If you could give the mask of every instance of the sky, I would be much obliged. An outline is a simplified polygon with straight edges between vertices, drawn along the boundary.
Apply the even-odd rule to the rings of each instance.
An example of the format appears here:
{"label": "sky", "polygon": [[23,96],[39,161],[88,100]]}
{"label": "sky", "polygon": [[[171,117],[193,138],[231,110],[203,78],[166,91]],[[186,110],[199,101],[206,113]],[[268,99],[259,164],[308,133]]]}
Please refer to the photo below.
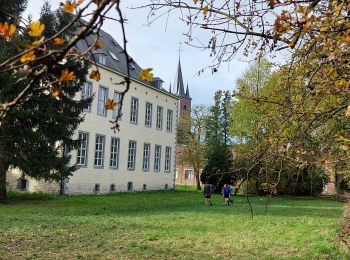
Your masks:
{"label": "sky", "polygon": [[[233,90],[235,86],[235,82],[249,66],[248,62],[239,61],[239,56],[229,63],[225,63],[221,65],[218,72],[212,74],[210,70],[204,70],[204,73],[198,75],[199,71],[213,64],[213,59],[209,56],[210,52],[195,48],[185,44],[187,37],[183,35],[187,30],[187,26],[179,18],[178,13],[171,13],[167,20],[167,16],[162,17],[151,24],[147,25],[147,16],[150,10],[144,9],[136,9],[130,8],[142,4],[146,0],[126,0],[123,9],[128,20],[126,27],[126,34],[128,41],[128,51],[131,57],[143,68],[153,68],[153,75],[159,77],[164,81],[163,87],[168,89],[170,82],[173,86],[179,57],[179,48],[181,42],[181,64],[184,82],[185,85],[189,84],[189,90],[192,100],[192,104],[203,104],[208,106],[213,104],[213,98],[216,90]],[[120,44],[122,43],[119,23],[112,20],[106,20],[102,29],[111,34]],[[38,19],[41,7],[45,0],[28,0],[28,7],[24,15],[32,14],[33,19]],[[203,41],[208,38],[208,32],[203,30],[194,31],[194,40],[199,39]],[[61,1],[55,0],[49,0],[53,9],[58,8]],[[114,10],[108,15],[115,18],[117,17],[116,11]]]}

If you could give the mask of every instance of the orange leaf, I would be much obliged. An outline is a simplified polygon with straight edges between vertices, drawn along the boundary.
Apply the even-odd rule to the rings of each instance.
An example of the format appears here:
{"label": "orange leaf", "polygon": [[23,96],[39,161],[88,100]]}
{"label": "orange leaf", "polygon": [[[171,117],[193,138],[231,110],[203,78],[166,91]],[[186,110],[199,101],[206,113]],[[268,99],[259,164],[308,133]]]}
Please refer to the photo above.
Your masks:
{"label": "orange leaf", "polygon": [[77,5],[75,1],[71,2],[72,1],[67,0],[65,4],[63,6],[63,10],[68,13],[72,13],[76,7]]}
{"label": "orange leaf", "polygon": [[20,60],[23,64],[24,63],[28,61],[34,61],[36,57],[36,54],[35,56],[34,51],[29,51],[31,52],[25,53],[25,54],[21,56]]}
{"label": "orange leaf", "polygon": [[99,81],[100,79],[100,75],[99,71],[95,70],[93,70],[90,74],[90,76],[89,74],[90,79],[95,79],[93,80]]}
{"label": "orange leaf", "polygon": [[207,4],[203,9],[202,7],[203,14],[206,15],[207,14],[209,10],[209,6]]}
{"label": "orange leaf", "polygon": [[61,74],[61,76],[59,80],[60,81],[68,81],[75,80],[76,78],[75,74],[73,73],[75,72],[69,72],[69,70],[68,69],[64,69]]}
{"label": "orange leaf", "polygon": [[94,45],[94,48],[97,49],[101,49],[103,45],[102,41],[100,39],[96,40],[96,41]]}
{"label": "orange leaf", "polygon": [[4,23],[0,23],[0,31],[1,35],[5,37],[6,38],[11,38],[15,32],[16,30],[16,26],[12,24],[10,25],[6,22]]}
{"label": "orange leaf", "polygon": [[58,97],[62,92],[62,88],[55,88],[52,94],[53,97]]}
{"label": "orange leaf", "polygon": [[117,102],[112,99],[107,99],[105,106],[107,110],[112,110],[116,107],[117,103]]}
{"label": "orange leaf", "polygon": [[57,37],[56,38],[55,37],[53,41],[54,45],[63,45],[65,41],[61,38]]}
{"label": "orange leaf", "polygon": [[36,21],[38,22],[34,22],[30,24],[30,28],[29,35],[34,37],[38,36],[42,36],[41,35],[45,28],[45,26],[43,23],[42,25],[40,21]]}

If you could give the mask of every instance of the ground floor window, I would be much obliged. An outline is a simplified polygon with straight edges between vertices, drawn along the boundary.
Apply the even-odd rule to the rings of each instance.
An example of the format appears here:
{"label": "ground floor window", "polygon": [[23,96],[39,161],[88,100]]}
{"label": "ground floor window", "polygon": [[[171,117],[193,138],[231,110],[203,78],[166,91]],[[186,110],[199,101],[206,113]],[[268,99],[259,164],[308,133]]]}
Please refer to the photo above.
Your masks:
{"label": "ground floor window", "polygon": [[193,179],[193,170],[185,170],[185,179]]}

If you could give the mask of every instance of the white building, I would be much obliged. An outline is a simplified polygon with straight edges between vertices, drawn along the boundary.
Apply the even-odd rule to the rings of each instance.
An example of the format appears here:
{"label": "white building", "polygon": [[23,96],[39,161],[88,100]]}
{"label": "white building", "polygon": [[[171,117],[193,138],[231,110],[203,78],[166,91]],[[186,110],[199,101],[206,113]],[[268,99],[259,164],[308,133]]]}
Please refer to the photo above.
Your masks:
{"label": "white building", "polygon": [[[86,109],[84,122],[80,125],[75,137],[82,140],[79,149],[72,152],[71,164],[78,164],[80,168],[61,185],[64,193],[71,194],[105,193],[119,191],[138,191],[174,188],[175,182],[176,126],[177,120],[178,96],[173,94],[162,88],[162,80],[157,78],[150,84],[139,79],[139,73],[141,69],[135,62],[130,65],[132,80],[129,92],[125,95],[122,110],[123,117],[120,122],[120,131],[115,133],[111,129],[112,125],[110,121],[115,117],[116,111],[106,110],[105,103],[107,99],[118,100],[125,86],[114,84],[122,81],[125,74],[127,64],[122,49],[108,33],[101,31],[100,38],[103,43],[102,49],[92,55],[96,62],[101,75],[101,81],[88,80],[81,92],[76,98],[85,98],[94,94],[94,99],[91,105]],[[31,191],[59,191],[60,187],[58,183],[38,182],[32,179],[27,179],[24,185],[17,182],[21,175],[20,171],[14,170],[8,174],[8,188],[13,190],[19,188]],[[78,46],[82,51],[88,46],[82,41]],[[92,36],[87,42],[93,43]]]}

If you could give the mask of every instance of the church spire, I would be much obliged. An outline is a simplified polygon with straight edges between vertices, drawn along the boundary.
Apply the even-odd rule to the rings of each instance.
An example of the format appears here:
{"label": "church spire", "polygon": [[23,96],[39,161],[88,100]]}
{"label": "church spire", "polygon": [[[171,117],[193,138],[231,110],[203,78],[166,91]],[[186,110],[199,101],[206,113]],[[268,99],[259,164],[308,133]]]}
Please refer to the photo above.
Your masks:
{"label": "church spire", "polygon": [[188,97],[190,97],[189,92],[188,82],[187,84],[186,91],[185,95]]}
{"label": "church spire", "polygon": [[184,86],[183,82],[183,78],[182,74],[180,58],[179,58],[177,71],[176,73],[175,80],[172,93],[177,95],[180,96],[180,97],[185,96]]}

